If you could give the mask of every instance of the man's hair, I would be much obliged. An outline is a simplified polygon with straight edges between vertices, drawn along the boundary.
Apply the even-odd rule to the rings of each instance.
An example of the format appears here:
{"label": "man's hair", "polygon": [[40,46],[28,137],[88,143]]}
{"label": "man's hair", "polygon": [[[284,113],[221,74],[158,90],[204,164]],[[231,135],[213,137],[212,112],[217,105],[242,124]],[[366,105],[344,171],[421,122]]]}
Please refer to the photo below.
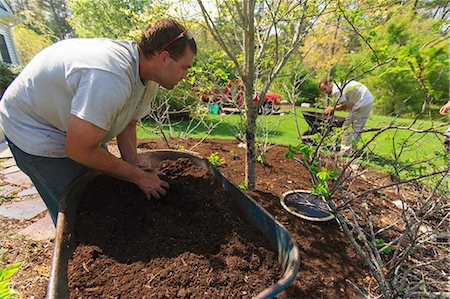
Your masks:
{"label": "man's hair", "polygon": [[[155,55],[170,42],[179,35],[185,31],[185,28],[180,23],[173,19],[161,19],[150,24],[143,33],[138,43],[138,45],[142,50],[145,56],[148,57]],[[175,60],[182,56],[186,48],[189,47],[195,55],[197,52],[197,48],[194,40],[189,34],[185,37],[179,38],[164,49],[164,50],[169,52],[171,58],[175,59]]]}

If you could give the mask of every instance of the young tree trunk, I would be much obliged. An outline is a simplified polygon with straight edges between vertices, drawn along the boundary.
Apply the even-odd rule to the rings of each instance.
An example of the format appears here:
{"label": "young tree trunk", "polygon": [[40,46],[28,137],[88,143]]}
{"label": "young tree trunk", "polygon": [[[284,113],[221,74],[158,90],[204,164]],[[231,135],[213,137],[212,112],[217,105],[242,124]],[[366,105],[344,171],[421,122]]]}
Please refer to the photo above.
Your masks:
{"label": "young tree trunk", "polygon": [[256,112],[253,104],[254,96],[255,62],[255,31],[254,18],[255,0],[248,0],[244,2],[244,27],[245,29],[243,33],[244,47],[244,76],[243,80],[245,85],[245,102],[246,124],[246,143],[247,149],[246,156],[245,179],[246,184],[249,190],[255,190],[256,164],[255,130],[257,113]]}

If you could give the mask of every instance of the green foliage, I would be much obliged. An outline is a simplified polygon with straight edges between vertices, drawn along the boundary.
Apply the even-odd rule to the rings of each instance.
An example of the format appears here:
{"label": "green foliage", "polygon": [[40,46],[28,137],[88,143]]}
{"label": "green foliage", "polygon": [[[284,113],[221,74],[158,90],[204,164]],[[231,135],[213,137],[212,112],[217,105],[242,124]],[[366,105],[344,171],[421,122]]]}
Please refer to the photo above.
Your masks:
{"label": "green foliage", "polygon": [[289,145],[288,147],[288,151],[284,153],[285,158],[292,159],[294,159],[295,155],[299,154],[301,157],[301,159],[307,162],[311,162],[312,155],[317,147],[306,145],[308,144],[301,143],[296,146]]}
{"label": "green foliage", "polygon": [[3,299],[11,298],[15,296],[19,295],[19,293],[12,289],[10,289],[10,279],[13,274],[22,266],[23,262],[18,263],[9,265],[5,268],[4,269],[0,268],[0,298]]}
{"label": "green foliage", "polygon": [[198,54],[193,63],[193,66],[189,69],[189,73],[187,78],[179,83],[173,90],[160,89],[157,95],[157,101],[160,103],[169,98],[170,111],[190,110],[200,102],[200,98],[203,92],[207,91],[211,91],[218,88],[223,89],[225,84],[234,78],[233,63],[227,58],[223,51],[212,51],[206,50],[198,53]]}
{"label": "green foliage", "polygon": [[257,156],[256,161],[259,163],[263,165],[267,164],[266,163],[266,158],[265,154],[261,153]]}
{"label": "green foliage", "polygon": [[306,166],[307,169],[313,178],[311,185],[311,192],[328,198],[330,195],[328,184],[329,181],[335,179],[339,174],[337,169],[329,170],[323,166],[319,171],[318,164],[313,155],[316,148],[312,146],[311,147],[302,143],[296,146],[288,145],[288,151],[283,155],[289,159],[294,159],[296,155],[299,155],[302,161],[302,165]]}
{"label": "green foliage", "polygon": [[239,185],[239,188],[244,191],[248,191],[248,188],[245,182],[241,182]]}
{"label": "green foliage", "polygon": [[[450,78],[448,70],[450,64],[449,55],[449,50],[441,29],[445,22],[438,18],[431,18],[421,11],[412,11],[412,3],[390,8],[393,14],[385,23],[370,29],[370,33],[375,38],[371,38],[371,46],[377,51],[378,57],[382,61],[390,57],[396,58],[396,60],[371,72],[362,80],[369,88],[375,97],[374,109],[377,113],[388,114],[402,111],[403,115],[413,116],[421,112],[424,102],[429,101],[433,103],[445,103],[448,97],[449,91],[448,82]],[[351,56],[355,62],[365,60],[364,50]],[[433,109],[436,116],[438,110],[428,104],[427,110]],[[372,55],[372,65],[377,63],[374,55]]]}
{"label": "green foliage", "polygon": [[8,65],[1,62],[0,63],[0,97],[2,96],[4,92],[11,82],[15,79],[22,69],[22,67],[17,65]]}
{"label": "green foliage", "polygon": [[311,186],[311,192],[325,197],[326,199],[330,194],[328,188],[325,183],[321,182],[317,183],[313,183],[312,181]]}
{"label": "green foliage", "polygon": [[220,86],[221,88],[231,80],[236,78],[234,70],[234,64],[227,56],[223,50],[213,50],[206,48],[199,52],[194,62],[193,66],[189,71],[188,81],[192,85],[204,90],[211,90],[216,86]]}
{"label": "green foliage", "polygon": [[182,110],[189,110],[193,107],[198,103],[198,97],[187,82],[184,80],[178,84],[175,88],[171,90],[163,89],[161,88],[158,92],[156,98],[156,103],[160,104],[166,101],[170,108],[169,111],[174,112]]}
{"label": "green foliage", "polygon": [[160,2],[154,1],[131,0],[127,1],[115,0],[100,0],[96,1],[84,0],[70,0],[66,2],[72,13],[68,20],[69,23],[78,37],[83,37],[87,38],[94,37],[104,37],[116,39],[135,39],[140,36],[142,29],[146,27],[150,21],[158,19],[166,14],[168,6]]}
{"label": "green foliage", "polygon": [[[28,29],[34,32],[38,35],[48,37],[53,41],[59,40],[58,39],[51,27],[51,21],[53,17],[52,11],[49,11],[45,9],[44,1],[38,0],[34,0],[22,1],[14,0],[16,1],[11,1],[12,7],[16,13],[21,19],[20,26]],[[30,43],[34,42],[31,39]]]}
{"label": "green foliage", "polygon": [[374,239],[373,241],[373,245],[374,245],[379,249],[383,248],[383,253],[387,255],[389,255],[394,249],[394,247],[390,245],[385,248],[384,248],[386,245],[387,245],[383,239]]}
{"label": "green foliage", "polygon": [[326,197],[324,198],[328,198],[330,195],[328,184],[329,181],[335,179],[338,175],[339,174],[337,169],[332,169],[334,170],[330,171],[324,167],[319,171],[314,167],[312,166],[307,170],[309,170],[311,174],[315,176],[318,180],[317,179],[317,183],[312,182],[311,185],[311,192]]}
{"label": "green foliage", "polygon": [[214,152],[213,154],[212,152],[208,158],[208,160],[213,166],[217,167],[221,167],[220,166],[225,163],[225,159],[224,158],[220,158],[218,152]]}
{"label": "green foliage", "polygon": [[[374,112],[388,115],[402,111],[402,116],[411,117],[421,112],[424,102],[427,102],[426,112],[434,117],[438,117],[438,107],[445,103],[450,92],[448,83],[450,79],[449,66],[448,28],[449,21],[441,16],[442,3],[435,1],[418,2],[414,1],[362,1],[347,6],[345,1],[340,4],[336,14],[327,15],[327,21],[331,25],[322,27],[322,23],[316,26],[317,36],[309,35],[302,50],[305,52],[312,48],[304,60],[310,71],[315,71],[320,77],[316,77],[317,80],[324,79],[329,75],[331,79],[341,82],[356,78],[367,86],[375,98]],[[384,65],[389,58],[396,58],[388,63]]]}
{"label": "green foliage", "polygon": [[40,51],[52,43],[52,36],[50,35],[40,34],[21,24],[14,27],[12,31],[13,33],[15,44],[20,56],[21,64],[25,65]]}

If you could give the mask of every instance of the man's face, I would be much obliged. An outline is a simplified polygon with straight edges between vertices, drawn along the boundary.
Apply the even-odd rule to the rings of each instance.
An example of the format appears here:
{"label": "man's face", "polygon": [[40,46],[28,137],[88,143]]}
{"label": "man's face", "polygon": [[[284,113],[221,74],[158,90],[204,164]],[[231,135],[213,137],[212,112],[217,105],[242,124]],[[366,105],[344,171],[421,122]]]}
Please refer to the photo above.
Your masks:
{"label": "man's face", "polygon": [[332,85],[329,81],[327,84],[321,84],[320,86],[320,90],[325,93],[327,94],[331,94],[332,90]]}
{"label": "man's face", "polygon": [[195,55],[190,48],[186,48],[183,55],[176,60],[172,59],[173,58],[168,57],[159,78],[160,79],[158,83],[162,86],[168,89],[172,89],[182,80],[187,77],[188,71],[190,67],[192,67],[193,60]]}

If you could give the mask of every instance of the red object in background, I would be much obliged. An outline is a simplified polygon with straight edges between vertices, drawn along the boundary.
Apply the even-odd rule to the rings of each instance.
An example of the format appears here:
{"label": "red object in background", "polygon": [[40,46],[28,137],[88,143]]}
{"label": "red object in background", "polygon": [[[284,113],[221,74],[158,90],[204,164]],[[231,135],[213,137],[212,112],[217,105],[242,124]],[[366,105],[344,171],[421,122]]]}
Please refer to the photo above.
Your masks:
{"label": "red object in background", "polygon": [[280,103],[279,98],[280,100],[281,95],[276,93],[268,93],[270,92],[266,93],[265,98],[266,101],[271,100],[273,101],[275,105],[279,105]]}
{"label": "red object in background", "polygon": [[[223,90],[216,89],[212,91],[204,91],[201,96],[201,100],[204,102],[210,102],[227,101],[230,103],[235,102],[239,107],[243,107],[243,102],[245,86],[239,80],[235,79],[226,84]],[[265,98],[265,104],[271,101],[273,105],[279,105],[280,103],[279,98],[280,100],[281,95],[276,93],[266,93]],[[259,94],[256,94],[254,98],[255,107],[259,100]],[[194,91],[198,91],[198,89]]]}

